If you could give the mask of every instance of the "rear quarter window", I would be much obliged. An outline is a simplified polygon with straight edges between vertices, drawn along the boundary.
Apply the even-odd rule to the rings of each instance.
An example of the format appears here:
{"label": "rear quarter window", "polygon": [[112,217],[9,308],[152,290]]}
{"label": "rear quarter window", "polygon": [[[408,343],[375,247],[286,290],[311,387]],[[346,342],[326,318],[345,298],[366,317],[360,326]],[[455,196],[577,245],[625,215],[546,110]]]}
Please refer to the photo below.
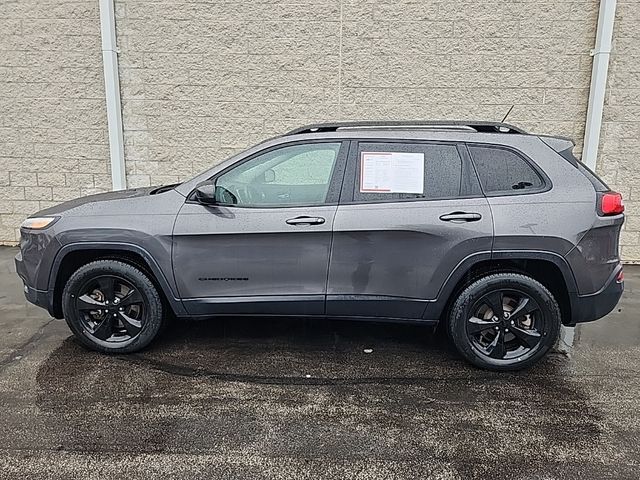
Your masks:
{"label": "rear quarter window", "polygon": [[482,187],[486,195],[499,195],[520,194],[539,191],[545,187],[544,180],[531,164],[523,157],[514,151],[498,147],[484,146],[468,146]]}

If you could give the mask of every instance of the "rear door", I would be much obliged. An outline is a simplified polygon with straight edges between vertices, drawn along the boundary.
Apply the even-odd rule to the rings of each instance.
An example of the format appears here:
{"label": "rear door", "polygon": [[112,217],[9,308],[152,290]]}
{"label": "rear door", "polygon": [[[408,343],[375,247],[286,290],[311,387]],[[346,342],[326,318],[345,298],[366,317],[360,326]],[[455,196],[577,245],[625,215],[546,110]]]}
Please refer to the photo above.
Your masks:
{"label": "rear door", "polygon": [[465,148],[453,143],[371,141],[352,142],[343,189],[333,228],[334,233],[327,288],[327,314],[337,316],[360,316],[398,318],[422,318],[426,306],[437,298],[441,287],[456,266],[470,256],[490,258],[493,232],[492,217],[488,202],[482,194]]}

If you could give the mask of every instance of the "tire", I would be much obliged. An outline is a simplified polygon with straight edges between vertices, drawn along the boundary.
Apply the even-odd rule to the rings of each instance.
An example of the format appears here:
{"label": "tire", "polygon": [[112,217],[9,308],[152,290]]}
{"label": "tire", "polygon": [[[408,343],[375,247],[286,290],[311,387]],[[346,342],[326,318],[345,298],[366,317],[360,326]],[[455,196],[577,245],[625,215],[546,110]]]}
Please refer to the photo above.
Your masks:
{"label": "tire", "polygon": [[525,275],[512,273],[491,274],[474,282],[463,290],[452,305],[447,325],[449,336],[458,352],[469,362],[480,368],[497,371],[513,371],[528,368],[541,359],[557,341],[561,324],[561,313],[557,302],[549,290],[537,281]]}
{"label": "tire", "polygon": [[67,282],[63,291],[62,303],[64,318],[79,342],[89,349],[105,353],[129,353],[141,350],[154,340],[163,327],[163,305],[157,289],[148,277],[136,267],[116,260],[100,260],[86,264],[73,273]]}

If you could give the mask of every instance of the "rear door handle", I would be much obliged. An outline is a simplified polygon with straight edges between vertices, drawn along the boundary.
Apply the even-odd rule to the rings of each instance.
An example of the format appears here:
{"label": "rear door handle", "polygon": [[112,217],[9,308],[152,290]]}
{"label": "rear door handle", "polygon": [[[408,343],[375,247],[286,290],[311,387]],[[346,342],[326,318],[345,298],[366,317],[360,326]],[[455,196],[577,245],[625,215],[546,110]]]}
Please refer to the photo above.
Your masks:
{"label": "rear door handle", "polygon": [[321,217],[301,216],[285,220],[287,224],[292,225],[317,225],[325,223],[325,219]]}
{"label": "rear door handle", "polygon": [[466,212],[454,212],[442,215],[438,218],[443,221],[448,221],[456,223],[470,222],[479,221],[482,217],[482,215],[478,213]]}

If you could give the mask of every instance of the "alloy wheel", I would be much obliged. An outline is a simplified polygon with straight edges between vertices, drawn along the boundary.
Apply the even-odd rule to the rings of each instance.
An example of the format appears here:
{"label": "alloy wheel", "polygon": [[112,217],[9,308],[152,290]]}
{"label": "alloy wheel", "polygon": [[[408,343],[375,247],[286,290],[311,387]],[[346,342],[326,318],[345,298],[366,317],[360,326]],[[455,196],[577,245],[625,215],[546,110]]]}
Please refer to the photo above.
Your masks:
{"label": "alloy wheel", "polygon": [[103,275],[93,278],[84,284],[75,300],[75,306],[86,334],[92,337],[99,343],[106,343],[111,344],[131,341],[139,335],[145,322],[147,309],[145,299],[138,289],[125,279],[114,275]]}
{"label": "alloy wheel", "polygon": [[466,332],[471,345],[482,355],[494,361],[522,361],[533,355],[541,345],[541,341],[546,334],[546,320],[542,310],[536,301],[526,293],[515,290],[495,290],[488,293],[475,302],[471,309],[471,314],[466,323]]}

